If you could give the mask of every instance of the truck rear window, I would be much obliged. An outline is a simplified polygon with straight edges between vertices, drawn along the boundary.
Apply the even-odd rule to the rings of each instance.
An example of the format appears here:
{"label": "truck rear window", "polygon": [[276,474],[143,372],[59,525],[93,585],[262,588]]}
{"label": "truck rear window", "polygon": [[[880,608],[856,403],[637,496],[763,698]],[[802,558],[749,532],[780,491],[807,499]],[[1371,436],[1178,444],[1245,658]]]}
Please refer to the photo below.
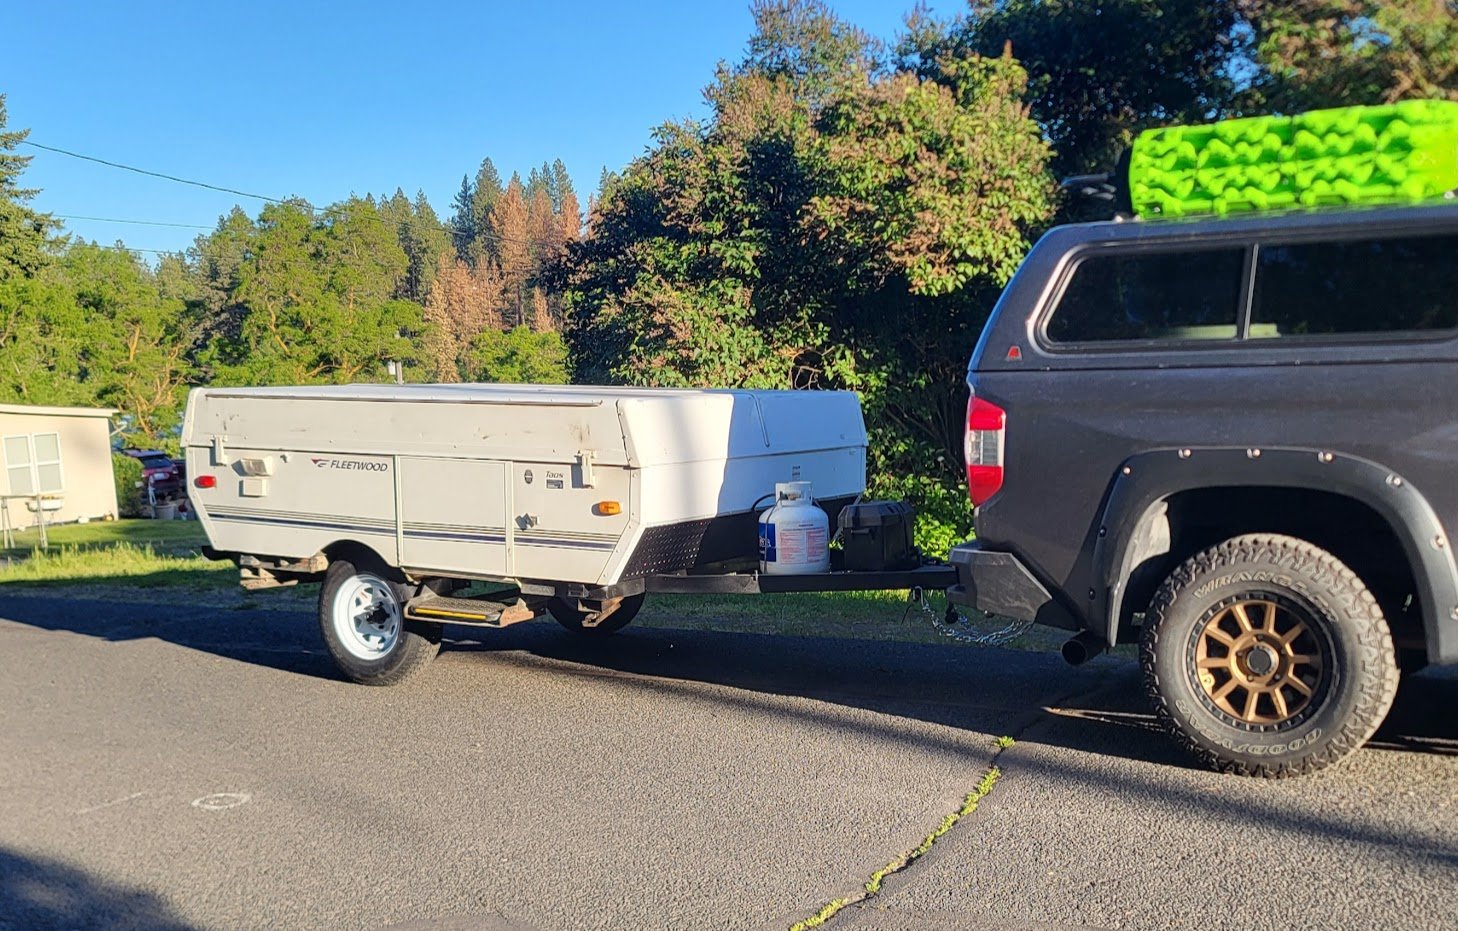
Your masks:
{"label": "truck rear window", "polygon": [[1448,235],[1282,245],[1259,246],[1251,331],[1252,338],[1446,330],[1458,327],[1458,236]]}
{"label": "truck rear window", "polygon": [[1079,261],[1045,331],[1050,340],[1061,343],[1162,340],[1232,340],[1236,337],[1245,249],[1239,247],[1198,251],[1125,253],[1121,255],[1087,256]]}

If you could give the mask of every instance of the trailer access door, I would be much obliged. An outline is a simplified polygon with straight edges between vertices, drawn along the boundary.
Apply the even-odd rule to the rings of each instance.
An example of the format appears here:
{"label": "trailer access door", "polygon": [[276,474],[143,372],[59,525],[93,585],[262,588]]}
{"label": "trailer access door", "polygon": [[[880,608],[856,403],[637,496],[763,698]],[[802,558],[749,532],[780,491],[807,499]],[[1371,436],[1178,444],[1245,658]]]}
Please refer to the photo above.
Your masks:
{"label": "trailer access door", "polygon": [[400,564],[406,568],[427,567],[434,571],[453,571],[468,575],[508,576],[506,523],[508,510],[507,466],[501,461],[411,457],[402,456],[398,459],[400,479],[399,502],[402,535]]}

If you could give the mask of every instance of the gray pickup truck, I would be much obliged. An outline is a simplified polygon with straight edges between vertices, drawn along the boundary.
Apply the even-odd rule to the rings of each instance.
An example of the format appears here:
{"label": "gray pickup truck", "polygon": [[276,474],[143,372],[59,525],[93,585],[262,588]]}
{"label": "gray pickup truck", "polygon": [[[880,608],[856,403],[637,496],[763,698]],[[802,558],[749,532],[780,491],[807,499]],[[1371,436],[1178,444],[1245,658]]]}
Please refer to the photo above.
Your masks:
{"label": "gray pickup truck", "polygon": [[1215,219],[1098,222],[1054,228],[1037,243],[1000,299],[970,360],[966,455],[978,539],[952,551],[960,575],[952,600],[989,612],[1069,630],[1064,656],[1075,664],[1115,644],[1138,641],[1147,689],[1164,726],[1207,764],[1232,773],[1277,777],[1320,769],[1358,748],[1384,720],[1403,671],[1458,661],[1458,578],[1450,535],[1458,510],[1458,204],[1314,211]]}

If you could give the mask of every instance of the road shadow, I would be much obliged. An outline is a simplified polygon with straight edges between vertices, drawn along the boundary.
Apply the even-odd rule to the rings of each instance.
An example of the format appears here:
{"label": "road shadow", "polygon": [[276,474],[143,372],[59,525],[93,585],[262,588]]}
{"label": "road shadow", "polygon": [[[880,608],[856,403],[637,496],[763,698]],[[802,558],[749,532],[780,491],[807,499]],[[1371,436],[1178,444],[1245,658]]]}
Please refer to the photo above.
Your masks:
{"label": "road shadow", "polygon": [[[1131,662],[1121,675],[1114,675],[1099,689],[1045,709],[1053,717],[1077,719],[1084,725],[1080,732],[1084,739],[1074,738],[1076,749],[1105,753],[1115,734],[1130,758],[1166,765],[1190,765],[1182,752],[1165,735],[1144,694],[1141,674]],[[1449,711],[1458,700],[1458,668],[1452,669],[1431,669],[1403,678],[1388,716],[1365,746],[1372,749],[1449,756],[1458,755],[1458,721]]]}
{"label": "road shadow", "polygon": [[1458,755],[1458,722],[1450,712],[1458,698],[1458,668],[1434,668],[1403,678],[1391,712],[1367,745],[1378,749],[1448,756]]}
{"label": "road shadow", "polygon": [[[986,647],[743,633],[630,627],[612,637],[592,638],[570,633],[548,620],[495,630],[447,626],[446,653],[490,657],[497,662],[567,663],[578,673],[623,675],[654,680],[660,690],[675,682],[707,684],[748,692],[802,698],[909,718],[963,730],[1015,737],[1037,722],[1060,718],[1077,718],[1081,726],[1053,729],[1068,748],[1183,769],[1194,768],[1192,761],[1161,732],[1147,704],[1136,662],[1124,657],[1100,657],[1081,667],[1069,667],[1055,654]],[[153,638],[243,662],[310,677],[337,680],[341,678],[320,640],[313,612],[250,606],[239,608],[121,603],[0,592],[0,618],[35,627],[118,641]],[[1442,711],[1458,702],[1458,675],[1439,671],[1406,679],[1390,716],[1371,744],[1379,749],[1458,755],[1458,721]]]}
{"label": "road shadow", "polygon": [[188,931],[194,927],[181,919],[163,900],[151,892],[101,880],[73,867],[49,859],[22,854],[10,848],[0,847],[0,930],[9,931],[80,931],[84,929],[171,931]]}
{"label": "road shadow", "polygon": [[297,611],[270,610],[268,604],[222,607],[208,604],[123,602],[71,597],[30,586],[20,595],[0,588],[0,618],[44,630],[63,631],[115,642],[152,638],[231,659],[312,677],[340,678],[321,642],[313,616]]}

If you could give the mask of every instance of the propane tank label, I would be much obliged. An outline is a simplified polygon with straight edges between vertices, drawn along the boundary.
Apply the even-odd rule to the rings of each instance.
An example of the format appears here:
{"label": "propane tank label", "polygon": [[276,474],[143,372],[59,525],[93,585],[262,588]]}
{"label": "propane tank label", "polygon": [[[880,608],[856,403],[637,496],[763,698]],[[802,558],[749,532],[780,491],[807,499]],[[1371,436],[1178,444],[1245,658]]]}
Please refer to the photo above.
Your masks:
{"label": "propane tank label", "polygon": [[761,525],[760,538],[760,556],[763,561],[788,567],[797,567],[815,563],[817,559],[810,555],[824,552],[828,544],[826,530],[818,527],[777,527],[773,524]]}
{"label": "propane tank label", "polygon": [[781,534],[778,543],[778,561],[788,566],[802,565],[816,562],[809,554],[822,552],[827,546],[826,530],[816,527],[787,529]]}

